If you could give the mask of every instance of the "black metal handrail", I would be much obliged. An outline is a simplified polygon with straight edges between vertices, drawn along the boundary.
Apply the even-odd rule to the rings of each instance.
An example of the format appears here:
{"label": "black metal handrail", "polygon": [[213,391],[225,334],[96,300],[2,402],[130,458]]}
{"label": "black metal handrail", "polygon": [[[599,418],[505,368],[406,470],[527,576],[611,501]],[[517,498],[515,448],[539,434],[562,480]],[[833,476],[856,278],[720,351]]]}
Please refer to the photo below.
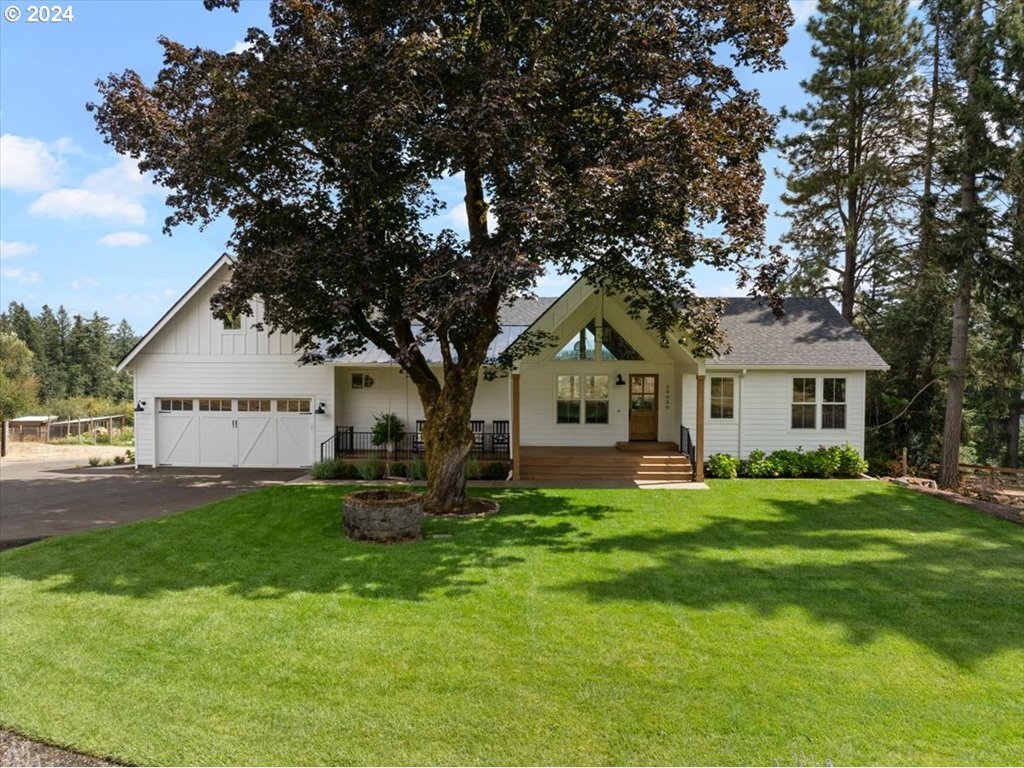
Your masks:
{"label": "black metal handrail", "polygon": [[696,467],[696,447],[691,437],[689,428],[682,425],[680,427],[680,439],[679,444],[680,452],[685,454],[689,457],[691,466],[691,472],[695,473]]}
{"label": "black metal handrail", "polygon": [[[421,432],[403,432],[384,445],[374,445],[372,432],[356,432],[352,426],[336,426],[334,435],[320,445],[320,461],[330,458],[374,458],[397,460],[404,459],[423,458],[423,437]],[[475,442],[469,454],[478,459],[506,460],[510,458],[509,434],[500,432],[474,432]]]}

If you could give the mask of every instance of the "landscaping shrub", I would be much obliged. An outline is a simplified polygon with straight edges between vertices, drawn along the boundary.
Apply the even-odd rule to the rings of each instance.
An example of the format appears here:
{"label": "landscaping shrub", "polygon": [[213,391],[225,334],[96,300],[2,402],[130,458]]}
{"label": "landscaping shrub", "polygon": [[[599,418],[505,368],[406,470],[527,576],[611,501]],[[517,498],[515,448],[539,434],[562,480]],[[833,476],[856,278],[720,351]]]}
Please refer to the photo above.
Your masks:
{"label": "landscaping shrub", "polygon": [[357,466],[350,463],[340,463],[339,479],[345,479],[349,480],[354,479],[360,479],[361,475]]}
{"label": "landscaping shrub", "polygon": [[135,453],[133,449],[130,448],[125,451],[125,458],[126,462],[131,463],[135,463]]}
{"label": "landscaping shrub", "polygon": [[868,462],[864,460],[853,446],[847,443],[842,446],[835,448],[838,459],[838,467],[836,471],[837,475],[843,477],[856,477],[867,471],[868,466]]}
{"label": "landscaping shrub", "polygon": [[88,457],[88,462],[90,466],[94,467],[100,465],[102,461],[101,457],[96,456]]}
{"label": "landscaping shrub", "polygon": [[834,476],[840,465],[838,449],[821,446],[815,451],[803,454],[803,476],[827,479]]}
{"label": "landscaping shrub", "polygon": [[397,477],[408,478],[408,466],[403,462],[396,462],[391,464],[390,471],[390,475],[393,477]]}
{"label": "landscaping shrub", "polygon": [[123,465],[126,460],[124,455],[118,454],[113,457],[114,464],[119,465]]}
{"label": "landscaping shrub", "polygon": [[778,469],[772,460],[764,451],[758,450],[750,451],[749,457],[741,464],[741,473],[745,476],[753,478],[765,478],[778,477],[779,473]]}
{"label": "landscaping shrub", "polygon": [[466,476],[468,480],[478,480],[481,476],[481,471],[479,463],[476,458],[471,456],[467,461],[466,468]]}
{"label": "landscaping shrub", "polygon": [[504,480],[508,475],[508,466],[502,462],[493,462],[488,464],[483,473],[483,478],[489,480]]}
{"label": "landscaping shrub", "polygon": [[732,479],[737,477],[737,473],[740,463],[738,459],[725,453],[716,453],[708,457],[705,467],[706,474],[710,477],[722,479]]}
{"label": "landscaping shrub", "polygon": [[408,466],[408,478],[414,480],[425,480],[427,475],[425,462],[421,459],[416,458],[411,461]]}
{"label": "landscaping shrub", "polygon": [[384,478],[384,463],[380,460],[376,458],[367,458],[357,463],[356,466],[360,477],[365,480],[377,480]]}
{"label": "landscaping shrub", "polygon": [[320,480],[337,479],[341,477],[342,462],[337,459],[330,459],[315,463],[311,467],[310,473],[313,478]]}
{"label": "landscaping shrub", "polygon": [[796,478],[802,476],[804,469],[804,455],[801,449],[795,451],[791,450],[781,449],[771,453],[769,459],[777,470],[779,477]]}

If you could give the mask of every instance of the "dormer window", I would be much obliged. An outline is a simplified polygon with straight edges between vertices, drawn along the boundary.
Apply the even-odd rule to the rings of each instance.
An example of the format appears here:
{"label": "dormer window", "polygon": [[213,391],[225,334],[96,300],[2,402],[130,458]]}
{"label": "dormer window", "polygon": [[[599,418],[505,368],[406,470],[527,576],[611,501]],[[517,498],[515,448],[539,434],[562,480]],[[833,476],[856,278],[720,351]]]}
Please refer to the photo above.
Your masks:
{"label": "dormer window", "polygon": [[241,317],[233,313],[229,313],[223,320],[223,330],[241,330]]}

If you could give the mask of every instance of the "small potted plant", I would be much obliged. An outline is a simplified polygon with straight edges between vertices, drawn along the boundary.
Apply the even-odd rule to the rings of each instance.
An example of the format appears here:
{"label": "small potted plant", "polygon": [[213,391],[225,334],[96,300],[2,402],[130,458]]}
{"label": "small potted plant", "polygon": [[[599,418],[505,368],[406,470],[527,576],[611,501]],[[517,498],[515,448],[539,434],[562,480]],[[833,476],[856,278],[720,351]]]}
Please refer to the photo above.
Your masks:
{"label": "small potted plant", "polygon": [[375,420],[371,434],[371,442],[376,447],[385,446],[389,455],[394,453],[397,442],[401,440],[404,435],[405,430],[403,422],[393,413],[375,414]]}

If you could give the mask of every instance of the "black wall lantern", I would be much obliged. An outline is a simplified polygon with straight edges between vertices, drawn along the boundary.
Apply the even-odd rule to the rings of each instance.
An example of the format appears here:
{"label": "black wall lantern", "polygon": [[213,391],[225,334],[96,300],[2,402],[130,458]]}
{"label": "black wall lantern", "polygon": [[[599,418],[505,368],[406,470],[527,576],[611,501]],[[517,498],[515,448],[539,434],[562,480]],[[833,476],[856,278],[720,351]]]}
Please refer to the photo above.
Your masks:
{"label": "black wall lantern", "polygon": [[139,413],[144,412],[146,405],[146,401],[142,400],[138,400],[134,409],[134,412]]}
{"label": "black wall lantern", "polygon": [[326,405],[325,401],[320,401],[317,408],[314,413],[318,415],[326,415]]}
{"label": "black wall lantern", "polygon": [[617,378],[615,382],[616,386],[624,386],[626,382],[625,382],[621,373],[617,374]]}

